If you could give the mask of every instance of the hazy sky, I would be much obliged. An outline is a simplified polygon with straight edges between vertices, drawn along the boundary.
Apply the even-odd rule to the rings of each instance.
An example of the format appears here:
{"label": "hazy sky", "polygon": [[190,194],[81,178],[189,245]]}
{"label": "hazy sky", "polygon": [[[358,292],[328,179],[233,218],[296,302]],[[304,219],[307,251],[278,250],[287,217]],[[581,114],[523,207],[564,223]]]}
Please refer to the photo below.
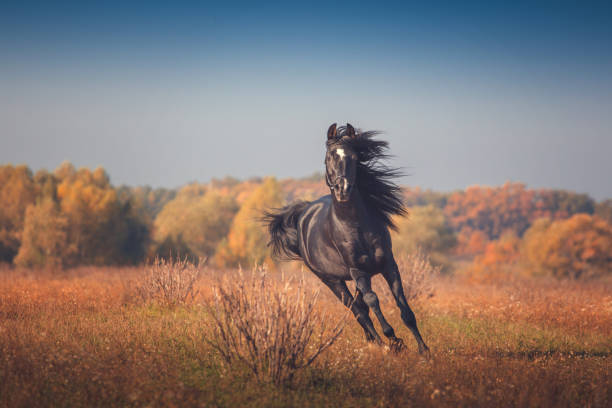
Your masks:
{"label": "hazy sky", "polygon": [[301,177],[323,169],[325,131],[332,122],[385,131],[397,164],[410,174],[401,183],[446,191],[474,184],[497,185],[509,180],[526,182],[530,187],[555,187],[587,192],[599,199],[612,197],[612,7],[610,2],[566,1],[526,2],[427,2],[427,6],[369,1],[366,5],[302,2],[297,5],[249,2],[159,4],[151,1],[130,5],[108,1],[96,6],[67,2],[21,2],[0,4],[0,163],[26,163],[34,169],[53,169],[66,159],[78,166],[105,166],[114,184],[173,186],[230,175],[242,178],[267,175]]}

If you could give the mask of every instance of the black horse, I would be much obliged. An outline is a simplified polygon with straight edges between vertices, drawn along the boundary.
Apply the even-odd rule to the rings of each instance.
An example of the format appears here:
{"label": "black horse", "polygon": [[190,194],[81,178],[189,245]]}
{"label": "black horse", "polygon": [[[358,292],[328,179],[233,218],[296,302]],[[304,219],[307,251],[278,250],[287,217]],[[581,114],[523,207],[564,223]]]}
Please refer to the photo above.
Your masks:
{"label": "black horse", "polygon": [[[384,334],[390,340],[392,349],[398,350],[404,347],[402,340],[396,337],[394,330],[386,320],[381,311],[378,298],[371,288],[371,277],[381,272],[390,287],[401,313],[401,317],[416,339],[420,354],[429,352],[419,332],[414,314],[406,301],[398,268],[393,256],[389,228],[395,229],[391,215],[406,215],[402,201],[400,188],[391,180],[399,175],[398,171],[384,165],[381,160],[387,157],[385,153],[389,143],[372,138],[379,132],[357,132],[350,124],[338,128],[332,123],[327,132],[326,181],[332,193],[311,202],[297,202],[275,211],[267,213],[265,218],[267,222],[274,254],[281,258],[302,260],[333,292],[352,312],[363,328],[368,341],[382,342],[369,316],[369,308],[373,311],[380,323]],[[349,279],[356,282],[356,297],[352,295],[346,284]]]}

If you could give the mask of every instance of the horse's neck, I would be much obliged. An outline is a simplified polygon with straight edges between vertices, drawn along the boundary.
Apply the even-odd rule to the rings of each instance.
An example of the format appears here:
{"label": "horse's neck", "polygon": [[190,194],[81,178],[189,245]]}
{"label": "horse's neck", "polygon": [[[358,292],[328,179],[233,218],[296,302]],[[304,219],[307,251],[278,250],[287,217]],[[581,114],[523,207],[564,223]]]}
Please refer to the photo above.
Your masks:
{"label": "horse's neck", "polygon": [[345,203],[336,202],[332,197],[332,216],[338,221],[344,224],[351,225],[357,225],[363,219],[366,208],[365,209],[365,204],[358,191],[354,191],[350,200]]}

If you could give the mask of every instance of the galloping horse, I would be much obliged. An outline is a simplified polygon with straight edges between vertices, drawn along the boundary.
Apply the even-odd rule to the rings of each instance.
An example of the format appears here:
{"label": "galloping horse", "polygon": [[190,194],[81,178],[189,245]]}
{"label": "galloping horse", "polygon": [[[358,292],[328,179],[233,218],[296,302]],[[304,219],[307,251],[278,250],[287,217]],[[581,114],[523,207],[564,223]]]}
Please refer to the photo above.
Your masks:
{"label": "galloping horse", "polygon": [[[421,354],[430,352],[418,330],[415,317],[406,300],[398,268],[393,255],[389,228],[395,229],[391,215],[406,215],[402,201],[400,188],[391,180],[399,175],[396,169],[389,168],[380,161],[386,158],[387,142],[374,139],[378,132],[372,131],[365,132],[357,131],[349,124],[338,128],[334,122],[328,129],[325,161],[326,171],[325,178],[331,193],[311,202],[297,202],[266,214],[273,252],[276,256],[287,259],[302,260],[332,291],[352,312],[364,330],[367,340],[382,343],[369,315],[369,308],[373,311],[380,323],[384,334],[389,340],[392,349],[397,350],[404,348],[403,341],[395,336],[394,330],[386,320],[380,309],[378,297],[371,287],[371,276],[381,273],[387,282],[401,311],[401,318],[414,335]],[[346,284],[349,279],[356,282],[356,294],[354,298]]]}

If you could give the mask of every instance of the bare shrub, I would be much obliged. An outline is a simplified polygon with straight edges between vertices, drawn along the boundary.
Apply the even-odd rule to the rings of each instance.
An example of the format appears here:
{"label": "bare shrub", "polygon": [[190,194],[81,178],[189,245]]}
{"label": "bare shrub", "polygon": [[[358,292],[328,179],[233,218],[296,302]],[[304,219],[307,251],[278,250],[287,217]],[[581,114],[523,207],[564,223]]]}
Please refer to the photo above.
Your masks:
{"label": "bare shrub", "polygon": [[194,286],[202,274],[202,267],[206,261],[201,260],[197,265],[188,261],[187,258],[181,259],[180,258],[167,260],[162,258],[156,257],[152,264],[147,267],[141,281],[137,283],[136,289],[141,298],[146,302],[158,302],[167,306],[173,306],[190,302],[197,296],[198,292]]}
{"label": "bare shrub", "polygon": [[297,370],[309,366],[318,356],[338,339],[344,327],[346,316],[331,323],[328,315],[318,312],[315,307],[319,292],[307,290],[303,279],[274,281],[267,279],[265,268],[255,268],[248,278],[241,271],[233,281],[227,278],[214,287],[214,304],[209,306],[214,321],[213,334],[209,342],[220,354],[227,367],[242,363],[260,380],[273,382],[277,384],[290,381]]}
{"label": "bare shrub", "polygon": [[434,293],[435,280],[440,275],[441,267],[432,265],[430,261],[429,256],[420,249],[407,255],[401,256],[397,259],[398,266],[402,280],[406,298],[409,302],[422,297],[432,297]]}

